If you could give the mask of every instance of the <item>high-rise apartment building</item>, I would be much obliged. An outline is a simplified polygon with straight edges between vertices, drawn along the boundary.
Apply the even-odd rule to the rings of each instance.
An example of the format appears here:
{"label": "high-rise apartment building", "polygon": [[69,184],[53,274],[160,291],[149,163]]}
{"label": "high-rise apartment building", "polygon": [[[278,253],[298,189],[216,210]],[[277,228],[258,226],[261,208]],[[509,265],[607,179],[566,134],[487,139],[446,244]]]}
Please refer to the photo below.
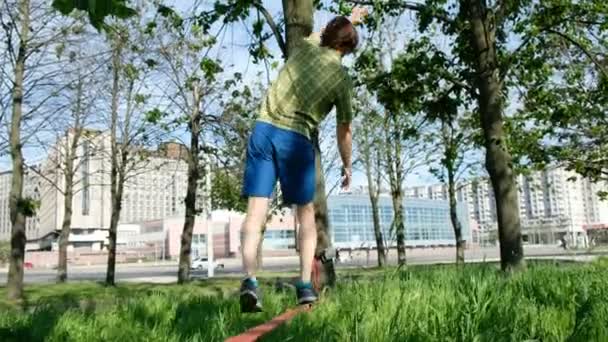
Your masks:
{"label": "high-rise apartment building", "polygon": [[[608,201],[601,201],[597,192],[608,190],[606,183],[599,183],[595,184],[571,171],[558,167],[551,167],[541,171],[533,172],[528,175],[521,175],[517,178],[520,216],[524,241],[528,243],[554,243],[562,237],[568,237],[573,243],[585,244],[585,226],[592,224],[608,224]],[[458,185],[457,200],[461,202],[467,203],[470,218],[478,223],[482,230],[494,230],[498,227],[494,194],[489,179],[478,178],[467,183]],[[445,199],[447,189],[443,184],[424,187],[418,187],[406,189],[406,197],[413,198]]]}

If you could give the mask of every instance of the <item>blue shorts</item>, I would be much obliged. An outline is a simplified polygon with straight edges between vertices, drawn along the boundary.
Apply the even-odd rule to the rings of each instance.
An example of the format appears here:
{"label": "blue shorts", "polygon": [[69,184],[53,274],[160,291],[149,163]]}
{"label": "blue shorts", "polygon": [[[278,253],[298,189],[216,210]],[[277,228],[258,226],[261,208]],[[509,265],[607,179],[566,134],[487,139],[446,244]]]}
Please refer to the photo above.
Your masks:
{"label": "blue shorts", "polygon": [[304,205],[313,201],[315,190],[315,153],[313,144],[307,137],[295,132],[279,128],[271,124],[258,121],[255,125],[252,133],[249,138],[247,150],[242,195],[246,197],[271,197],[277,180],[279,180],[283,197],[284,205]]}

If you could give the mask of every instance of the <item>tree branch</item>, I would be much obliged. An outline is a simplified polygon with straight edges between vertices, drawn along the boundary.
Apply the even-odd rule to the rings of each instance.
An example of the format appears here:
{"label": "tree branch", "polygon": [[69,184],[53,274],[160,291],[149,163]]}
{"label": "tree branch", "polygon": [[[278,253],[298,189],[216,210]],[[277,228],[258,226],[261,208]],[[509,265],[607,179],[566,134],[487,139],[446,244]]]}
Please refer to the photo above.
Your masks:
{"label": "tree branch", "polygon": [[[422,4],[402,1],[392,0],[381,2],[370,1],[362,0],[347,0],[346,2],[356,5],[367,6],[374,6],[378,4],[386,5],[390,5],[404,9],[419,12],[425,12],[430,8],[426,5]],[[440,13],[431,13],[432,17],[442,22],[451,24],[454,23],[454,19],[450,17],[444,10]]]}
{"label": "tree branch", "polygon": [[270,13],[268,11],[262,4],[261,2],[255,2],[254,7],[261,12],[261,13],[265,18],[273,33],[276,39],[280,49],[283,55],[283,59],[285,59],[287,55],[287,50],[285,42],[281,34],[279,29]]}
{"label": "tree branch", "polygon": [[547,29],[546,31],[553,34],[557,35],[570,42],[575,46],[592,61],[603,75],[604,77],[608,77],[608,72],[601,63],[597,60],[593,54],[589,51],[579,42],[573,38],[566,34],[556,30],[552,29]]}

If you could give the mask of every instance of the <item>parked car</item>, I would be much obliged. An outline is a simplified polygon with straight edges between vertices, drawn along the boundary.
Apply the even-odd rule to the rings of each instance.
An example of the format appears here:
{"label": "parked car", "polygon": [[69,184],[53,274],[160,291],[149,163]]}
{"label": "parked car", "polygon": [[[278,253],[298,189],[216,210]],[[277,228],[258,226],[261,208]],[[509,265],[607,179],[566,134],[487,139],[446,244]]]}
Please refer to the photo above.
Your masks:
{"label": "parked car", "polygon": [[[203,270],[207,270],[208,265],[208,261],[207,257],[200,257],[194,259],[191,264],[191,269]],[[220,268],[218,269],[222,269],[224,268],[224,264],[218,263],[215,261],[213,261],[214,270]]]}

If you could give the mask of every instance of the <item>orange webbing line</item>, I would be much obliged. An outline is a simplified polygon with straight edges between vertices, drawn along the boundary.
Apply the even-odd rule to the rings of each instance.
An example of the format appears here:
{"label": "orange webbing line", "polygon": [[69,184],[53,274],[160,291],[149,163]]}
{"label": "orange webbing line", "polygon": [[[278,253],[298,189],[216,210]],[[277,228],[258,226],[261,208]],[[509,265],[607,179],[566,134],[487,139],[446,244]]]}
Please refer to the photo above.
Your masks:
{"label": "orange webbing line", "polygon": [[225,342],[247,342],[256,341],[263,336],[277,328],[281,325],[287,322],[295,317],[299,313],[312,310],[312,305],[303,305],[297,307],[293,309],[289,309],[282,314],[265,323],[252,328],[241,334],[227,339],[226,338]]}

